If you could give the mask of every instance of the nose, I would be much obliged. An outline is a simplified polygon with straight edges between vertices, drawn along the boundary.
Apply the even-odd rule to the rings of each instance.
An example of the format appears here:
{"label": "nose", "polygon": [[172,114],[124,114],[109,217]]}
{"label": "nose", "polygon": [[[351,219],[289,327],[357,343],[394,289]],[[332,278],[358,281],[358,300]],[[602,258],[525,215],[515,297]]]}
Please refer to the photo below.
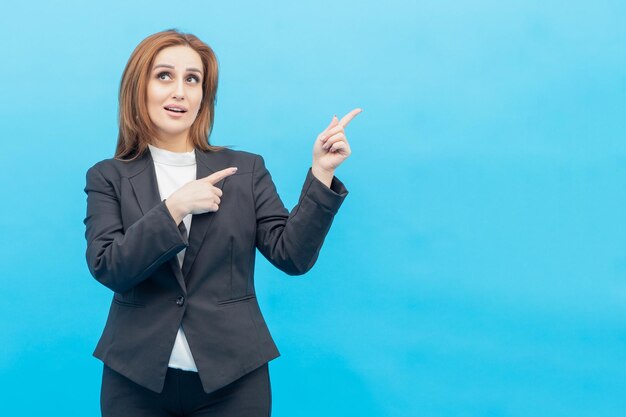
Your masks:
{"label": "nose", "polygon": [[180,80],[176,83],[174,91],[173,98],[176,98],[180,100],[184,99],[184,80]]}

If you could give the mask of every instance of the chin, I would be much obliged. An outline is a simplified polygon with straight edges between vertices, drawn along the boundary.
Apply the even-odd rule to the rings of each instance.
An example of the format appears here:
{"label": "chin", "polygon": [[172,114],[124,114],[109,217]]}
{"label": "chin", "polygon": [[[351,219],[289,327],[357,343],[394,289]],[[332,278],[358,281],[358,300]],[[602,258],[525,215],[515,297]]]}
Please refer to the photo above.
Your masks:
{"label": "chin", "polygon": [[190,129],[191,125],[187,126],[176,126],[176,128],[172,128],[171,126],[160,125],[162,126],[156,125],[157,129],[164,134],[169,135],[178,135]]}

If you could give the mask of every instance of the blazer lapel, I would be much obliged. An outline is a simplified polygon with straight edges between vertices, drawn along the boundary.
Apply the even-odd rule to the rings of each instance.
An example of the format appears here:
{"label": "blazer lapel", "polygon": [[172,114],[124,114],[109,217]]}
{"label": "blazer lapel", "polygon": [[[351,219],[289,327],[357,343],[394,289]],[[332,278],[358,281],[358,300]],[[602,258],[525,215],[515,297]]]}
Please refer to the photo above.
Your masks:
{"label": "blazer lapel", "polygon": [[[185,253],[182,269],[182,276],[186,278],[197,256],[208,229],[215,216],[215,212],[206,212],[208,213],[197,214],[192,216],[191,228],[189,235],[189,245]],[[200,179],[212,174],[222,168],[216,158],[217,152],[206,152],[196,149],[196,178]],[[213,185],[223,190],[225,178]]]}
{"label": "blazer lapel", "polygon": [[[133,189],[141,210],[144,215],[151,209],[160,203],[161,199],[153,161],[149,150],[146,150],[144,154],[137,161],[132,163],[137,165],[138,173],[129,175],[129,180]],[[186,290],[184,279],[176,256],[174,256],[168,261],[177,281],[182,289]]]}

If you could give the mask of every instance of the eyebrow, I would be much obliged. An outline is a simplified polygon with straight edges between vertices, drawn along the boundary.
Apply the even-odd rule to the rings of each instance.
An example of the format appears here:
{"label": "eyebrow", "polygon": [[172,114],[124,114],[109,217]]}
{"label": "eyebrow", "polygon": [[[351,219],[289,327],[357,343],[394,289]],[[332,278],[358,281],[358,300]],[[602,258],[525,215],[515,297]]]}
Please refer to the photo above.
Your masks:
{"label": "eyebrow", "polygon": [[[171,65],[165,64],[159,64],[154,66],[153,70],[160,67],[164,67],[172,69],[175,69],[175,67]],[[201,72],[199,69],[191,67],[192,68],[187,68],[187,71],[197,72],[201,74],[202,74],[202,70]]]}

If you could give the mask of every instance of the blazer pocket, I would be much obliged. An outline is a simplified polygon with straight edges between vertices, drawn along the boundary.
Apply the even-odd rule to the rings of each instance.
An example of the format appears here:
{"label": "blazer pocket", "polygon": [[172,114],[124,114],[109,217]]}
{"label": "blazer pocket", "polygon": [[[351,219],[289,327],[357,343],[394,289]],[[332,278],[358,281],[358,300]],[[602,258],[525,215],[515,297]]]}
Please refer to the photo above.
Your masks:
{"label": "blazer pocket", "polygon": [[218,301],[217,303],[218,305],[222,305],[231,304],[248,300],[254,298],[255,298],[255,294],[250,294],[252,295],[247,295],[242,297],[226,300]]}
{"label": "blazer pocket", "polygon": [[126,300],[118,299],[117,296],[114,296],[113,301],[117,304],[121,306],[138,308],[145,307],[145,304],[143,304]]}

